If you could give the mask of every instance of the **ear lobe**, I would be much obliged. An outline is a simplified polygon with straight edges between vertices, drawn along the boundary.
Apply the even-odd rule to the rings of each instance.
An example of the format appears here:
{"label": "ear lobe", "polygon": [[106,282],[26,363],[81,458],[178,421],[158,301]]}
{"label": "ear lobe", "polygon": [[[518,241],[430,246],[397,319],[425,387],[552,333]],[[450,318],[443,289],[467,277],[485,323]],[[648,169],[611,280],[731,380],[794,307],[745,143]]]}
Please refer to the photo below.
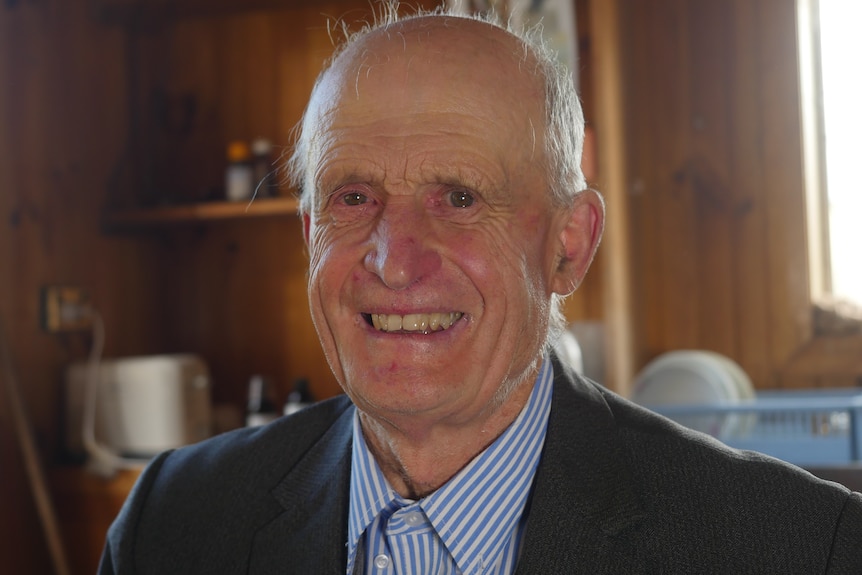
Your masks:
{"label": "ear lobe", "polygon": [[565,296],[575,291],[585,276],[599,245],[604,225],[604,202],[600,194],[593,190],[584,190],[573,201],[574,205],[560,234],[558,265],[552,283],[553,292]]}

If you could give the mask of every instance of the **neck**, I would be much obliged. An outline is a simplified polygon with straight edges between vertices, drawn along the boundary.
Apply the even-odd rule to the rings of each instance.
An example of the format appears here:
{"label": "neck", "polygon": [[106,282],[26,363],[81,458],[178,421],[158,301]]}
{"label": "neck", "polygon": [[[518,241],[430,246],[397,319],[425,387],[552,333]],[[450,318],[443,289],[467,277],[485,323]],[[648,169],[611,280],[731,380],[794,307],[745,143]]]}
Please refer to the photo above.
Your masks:
{"label": "neck", "polygon": [[415,424],[411,417],[397,418],[379,418],[360,411],[360,421],[367,444],[390,485],[402,496],[414,500],[427,496],[441,487],[498,438],[517,417],[529,398],[534,384],[534,378],[529,378],[514,388],[502,402],[468,423],[453,425],[438,421],[431,424]]}

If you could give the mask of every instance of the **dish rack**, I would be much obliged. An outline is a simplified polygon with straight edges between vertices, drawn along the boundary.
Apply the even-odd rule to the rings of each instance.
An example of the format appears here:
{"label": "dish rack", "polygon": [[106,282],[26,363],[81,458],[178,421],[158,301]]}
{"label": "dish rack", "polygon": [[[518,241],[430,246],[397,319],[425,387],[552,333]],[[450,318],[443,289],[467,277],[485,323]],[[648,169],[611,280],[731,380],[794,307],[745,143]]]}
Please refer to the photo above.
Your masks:
{"label": "dish rack", "polygon": [[759,392],[753,400],[736,403],[689,405],[662,405],[649,408],[689,427],[706,432],[731,447],[756,451],[802,466],[822,466],[862,464],[862,389],[818,389],[770,391]]}

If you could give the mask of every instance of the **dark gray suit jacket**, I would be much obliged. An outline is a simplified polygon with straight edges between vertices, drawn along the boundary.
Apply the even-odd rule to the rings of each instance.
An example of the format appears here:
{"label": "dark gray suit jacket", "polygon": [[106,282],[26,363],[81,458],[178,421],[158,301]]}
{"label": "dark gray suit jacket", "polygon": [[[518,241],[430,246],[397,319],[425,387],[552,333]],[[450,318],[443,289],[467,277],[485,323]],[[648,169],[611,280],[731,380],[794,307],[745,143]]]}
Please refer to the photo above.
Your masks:
{"label": "dark gray suit jacket", "polygon": [[[532,494],[524,546],[517,570],[518,574],[627,574],[631,573],[720,574],[862,574],[862,495],[820,480],[796,468],[756,454],[734,451],[643,409],[555,364],[555,386],[547,437]],[[263,428],[240,430],[157,457],[142,475],[109,533],[100,570],[101,574],[343,574],[345,569],[353,407],[347,398],[339,396]]]}

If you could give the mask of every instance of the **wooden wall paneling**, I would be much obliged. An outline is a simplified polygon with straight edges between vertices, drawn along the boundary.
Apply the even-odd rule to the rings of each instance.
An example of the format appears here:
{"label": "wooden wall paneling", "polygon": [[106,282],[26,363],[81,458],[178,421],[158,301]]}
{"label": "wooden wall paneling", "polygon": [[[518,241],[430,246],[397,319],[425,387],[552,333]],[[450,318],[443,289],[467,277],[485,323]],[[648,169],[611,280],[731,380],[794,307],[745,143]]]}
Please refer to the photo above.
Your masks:
{"label": "wooden wall paneling", "polygon": [[698,312],[698,330],[696,346],[733,356],[735,351],[735,271],[734,266],[736,209],[733,183],[734,177],[728,156],[732,145],[729,139],[732,119],[729,114],[731,95],[737,88],[730,64],[733,50],[732,4],[725,2],[700,2],[692,5],[688,23],[691,52],[691,65],[689,69],[689,82],[691,98],[691,115],[688,119],[689,149],[686,162],[678,176],[685,178],[686,192],[693,196],[694,217],[697,224],[695,242],[698,289],[701,299]]}
{"label": "wooden wall paneling", "polygon": [[[643,19],[649,17],[650,13],[640,13],[638,3],[626,2],[621,4],[625,43],[624,75],[630,96],[626,98],[624,112],[627,118],[628,132],[625,143],[628,155],[630,179],[629,200],[631,235],[631,265],[634,303],[633,310],[633,323],[635,330],[634,360],[636,371],[651,359],[648,349],[659,337],[660,325],[646,317],[647,311],[660,305],[660,292],[656,289],[649,289],[649,283],[658,277],[652,273],[658,267],[657,250],[648,248],[658,236],[655,232],[655,189],[651,179],[653,150],[657,147],[657,135],[645,129],[645,125],[651,116],[641,113],[642,102],[650,99],[644,87],[662,80],[653,75],[648,64],[652,55],[644,48],[647,44],[647,25],[642,25]],[[645,134],[649,134],[650,141],[646,142]]]}
{"label": "wooden wall paneling", "polygon": [[[28,492],[23,460],[15,433],[13,414],[5,393],[0,402],[0,463],[4,470],[14,470],[0,474],[0,506],[4,511],[0,516],[0,541],[10,542],[18,548],[31,547],[37,540],[40,545],[40,562],[38,566],[30,564],[28,559],[22,560],[18,553],[13,554],[7,543],[0,548],[9,559],[10,567],[17,572],[25,572],[29,567],[45,573],[49,567],[45,543],[38,537],[39,529],[35,508],[32,498],[20,495]],[[11,139],[8,135],[15,121],[10,100],[11,90],[0,88],[0,126],[5,127],[0,134],[0,214],[3,218],[0,222],[0,314],[9,325],[12,306],[11,301],[17,280],[12,268],[13,240],[19,217],[15,212],[15,202],[11,191],[14,185],[12,164]],[[13,61],[10,57],[12,41],[19,39],[13,32],[13,19],[7,11],[0,9],[0,86],[12,86]],[[7,333],[11,327],[6,326]]]}
{"label": "wooden wall paneling", "polygon": [[736,347],[732,356],[743,368],[757,387],[772,387],[774,380],[770,360],[771,328],[769,324],[769,286],[763,275],[768,266],[765,184],[763,166],[762,107],[768,104],[771,94],[763,89],[761,72],[763,61],[760,43],[763,14],[760,3],[747,0],[736,0],[733,4],[732,64],[734,87],[730,94],[730,103],[732,123],[729,149],[736,225],[733,231],[735,272],[733,291],[737,303],[735,311]]}
{"label": "wooden wall paneling", "polygon": [[767,269],[770,293],[770,326],[772,333],[771,364],[777,369],[790,358],[795,350],[812,336],[806,233],[805,203],[800,122],[795,3],[784,0],[761,0],[764,17],[762,29],[763,85],[769,101],[763,107],[764,168],[766,201],[767,252],[769,257]]}
{"label": "wooden wall paneling", "polygon": [[[105,317],[110,335],[105,352],[146,348],[151,343],[149,295],[140,287],[146,275],[139,262],[152,251],[134,241],[113,243],[99,236],[99,213],[117,156],[122,154],[126,126],[121,36],[104,32],[90,18],[89,6],[83,2],[45,2],[37,3],[6,3],[0,10],[0,119],[0,197],[0,311],[5,321],[22,393],[45,465],[53,464],[59,452],[62,399],[62,374],[67,365],[86,356],[89,340],[87,334],[56,336],[43,333],[39,326],[39,289],[48,283],[67,283],[82,286]],[[10,433],[8,408],[5,404],[0,411],[0,470],[0,506],[4,510],[0,524],[0,556],[4,557],[4,571],[20,573],[49,573],[48,561],[17,447]]]}
{"label": "wooden wall paneling", "polygon": [[[61,139],[56,132],[58,117],[56,113],[58,100],[52,93],[54,86],[52,79],[61,66],[51,56],[60,39],[52,34],[51,15],[44,10],[28,7],[14,13],[4,13],[12,22],[7,48],[3,53],[9,62],[9,75],[3,85],[13,87],[6,102],[10,123],[4,126],[2,138],[7,141],[12,160],[10,167],[11,185],[2,191],[10,200],[8,239],[10,249],[8,269],[12,283],[2,302],[2,312],[6,322],[13,360],[16,364],[24,403],[36,432],[39,446],[46,454],[51,453],[55,445],[53,434],[57,413],[55,385],[56,363],[63,353],[38,328],[38,286],[46,282],[56,268],[63,266],[62,257],[66,246],[54,227],[60,214],[53,209],[52,202],[62,198],[54,195],[58,185],[54,170],[61,169],[62,160],[51,155],[59,153],[62,158]],[[46,352],[52,356],[50,361],[44,361]]]}
{"label": "wooden wall paneling", "polygon": [[[166,27],[141,40],[146,42],[146,51],[142,56],[148,67],[141,85],[144,116],[155,136],[143,144],[152,147],[157,157],[154,166],[153,195],[168,203],[224,199],[224,172],[227,140],[241,136],[230,134],[226,128],[227,118],[237,117],[237,112],[231,113],[230,93],[225,87],[235,84],[245,88],[244,76],[236,77],[225,64],[228,55],[239,51],[219,19],[182,21]],[[142,73],[131,69],[132,74]]]}
{"label": "wooden wall paneling", "polygon": [[[276,149],[276,168],[280,167],[291,151],[290,147],[295,126],[299,122],[316,76],[321,67],[319,62],[311,60],[305,48],[309,41],[310,29],[307,12],[300,13],[279,13],[274,15],[272,24],[276,31],[273,35],[274,43],[273,50],[277,57],[274,75],[278,97],[275,114],[272,119]],[[279,180],[282,185],[280,194],[293,194],[295,190],[290,190],[285,183],[283,173],[279,171]],[[301,24],[297,23],[298,18],[302,20]]]}
{"label": "wooden wall paneling", "polygon": [[798,79],[796,67],[795,8],[792,2],[769,0],[754,2],[716,3],[682,0],[658,4],[628,3],[627,24],[630,28],[628,111],[631,122],[631,163],[636,183],[632,206],[639,238],[634,242],[636,276],[644,285],[638,296],[639,310],[637,356],[642,363],[666,350],[703,346],[729,355],[741,363],[761,388],[779,385],[782,366],[811,335],[798,105]]}
{"label": "wooden wall paneling", "polygon": [[603,313],[606,332],[606,379],[605,384],[623,394],[628,392],[635,370],[633,354],[633,301],[630,270],[629,219],[627,191],[627,164],[625,142],[624,100],[621,19],[620,1],[603,0],[592,3],[590,7],[593,51],[595,65],[593,78],[598,96],[595,103],[596,129],[600,136],[597,145],[598,167],[601,189],[606,196],[608,221],[605,231],[604,243],[607,256],[602,281],[605,292]]}
{"label": "wooden wall paneling", "polygon": [[224,33],[219,35],[220,41],[225,43],[223,84],[221,88],[223,95],[223,117],[226,139],[242,139],[248,142],[257,137],[273,138],[273,127],[277,114],[277,101],[278,97],[276,71],[272,16],[265,13],[255,13],[229,20],[230,25],[223,26]]}
{"label": "wooden wall paneling", "polygon": [[[665,147],[659,145],[653,184],[656,188],[656,201],[660,266],[650,272],[660,274],[657,287],[663,296],[661,308],[647,311],[651,314],[662,314],[661,320],[653,315],[652,319],[663,322],[660,349],[664,350],[694,347],[701,331],[699,312],[702,300],[698,245],[698,227],[696,202],[688,184],[680,175],[684,172],[691,156],[691,123],[693,108],[690,79],[693,58],[691,32],[688,22],[691,8],[690,3],[676,2],[666,6],[667,23],[664,28],[654,20],[650,33],[652,40],[661,50],[653,64],[654,69],[668,65],[667,76],[662,75],[655,84],[657,99],[666,101],[659,104],[661,125],[653,127],[660,136],[659,143],[664,139]],[[669,41],[663,41],[656,36],[668,34]],[[646,109],[641,112],[649,115],[652,110]]]}
{"label": "wooden wall paneling", "polygon": [[126,102],[128,113],[129,132],[125,144],[126,154],[120,164],[120,170],[129,175],[111,191],[106,200],[106,209],[121,209],[167,205],[175,199],[166,191],[168,180],[165,175],[176,155],[175,144],[166,140],[165,133],[167,98],[162,87],[171,69],[166,63],[164,55],[165,33],[164,28],[146,28],[132,32],[122,28],[115,28],[116,32],[124,36],[126,53],[123,74],[127,90]]}
{"label": "wooden wall paneling", "polygon": [[636,282],[643,288],[636,292],[641,315],[640,328],[639,358],[642,363],[669,349],[688,347],[697,339],[700,297],[697,265],[695,212],[691,196],[677,177],[685,165],[689,150],[690,86],[688,82],[690,51],[687,23],[689,7],[685,1],[648,4],[630,1],[627,14],[632,37],[628,45],[631,78],[628,103],[633,171],[637,192],[634,197],[642,237],[635,238],[633,246],[641,272]]}
{"label": "wooden wall paneling", "polygon": [[[4,7],[0,9],[0,87],[0,164],[0,287],[0,314],[5,335],[16,370],[20,371],[19,359],[24,352],[25,340],[18,329],[28,320],[21,307],[26,297],[25,290],[29,283],[17,267],[23,237],[22,228],[29,225],[29,212],[18,191],[25,177],[20,168],[20,151],[22,143],[16,138],[24,132],[24,117],[20,112],[23,102],[20,90],[11,90],[10,86],[20,86],[24,75],[22,59],[11,57],[29,48],[22,25],[25,17],[19,12],[13,13]],[[50,573],[51,565],[47,546],[42,533],[14,423],[14,414],[4,386],[0,403],[0,507],[0,555],[4,557],[4,568],[17,573]],[[29,407],[35,394],[30,388],[25,399]]]}
{"label": "wooden wall paneling", "polygon": [[[66,54],[67,61],[60,60],[52,77],[54,97],[51,136],[59,148],[42,156],[49,159],[54,180],[48,189],[52,195],[47,205],[51,220],[45,223],[46,232],[55,236],[55,263],[46,282],[66,282],[82,287],[90,293],[94,308],[103,316],[106,329],[105,355],[148,353],[155,348],[156,331],[152,327],[158,319],[154,295],[152,270],[157,261],[154,246],[133,238],[114,239],[100,234],[100,217],[105,198],[117,185],[115,171],[122,160],[128,129],[127,85],[124,77],[125,62],[122,36],[119,31],[101,28],[92,18],[87,5],[78,5],[64,18],[59,16],[53,36],[58,39],[57,55]],[[45,336],[53,343],[55,336]],[[83,359],[80,354],[69,359]],[[57,127],[63,137],[57,138]]]}
{"label": "wooden wall paneling", "polygon": [[672,120],[674,111],[682,105],[678,90],[667,89],[675,84],[678,74],[670,63],[660,58],[665,54],[681,54],[678,25],[674,25],[674,17],[669,10],[644,10],[644,3],[629,2],[629,20],[632,35],[629,46],[632,96],[628,100],[632,142],[628,147],[635,165],[634,174],[638,181],[636,198],[639,204],[637,212],[643,235],[633,241],[635,256],[642,263],[641,274],[635,281],[639,286],[637,303],[642,317],[640,326],[642,330],[639,359],[643,364],[665,348],[664,337],[667,319],[664,313],[665,297],[662,287],[668,277],[661,249],[663,204],[667,193],[666,188],[673,182],[668,177],[662,180],[656,175],[672,173],[674,167],[661,157],[660,152],[668,149],[671,131],[666,127]]}

